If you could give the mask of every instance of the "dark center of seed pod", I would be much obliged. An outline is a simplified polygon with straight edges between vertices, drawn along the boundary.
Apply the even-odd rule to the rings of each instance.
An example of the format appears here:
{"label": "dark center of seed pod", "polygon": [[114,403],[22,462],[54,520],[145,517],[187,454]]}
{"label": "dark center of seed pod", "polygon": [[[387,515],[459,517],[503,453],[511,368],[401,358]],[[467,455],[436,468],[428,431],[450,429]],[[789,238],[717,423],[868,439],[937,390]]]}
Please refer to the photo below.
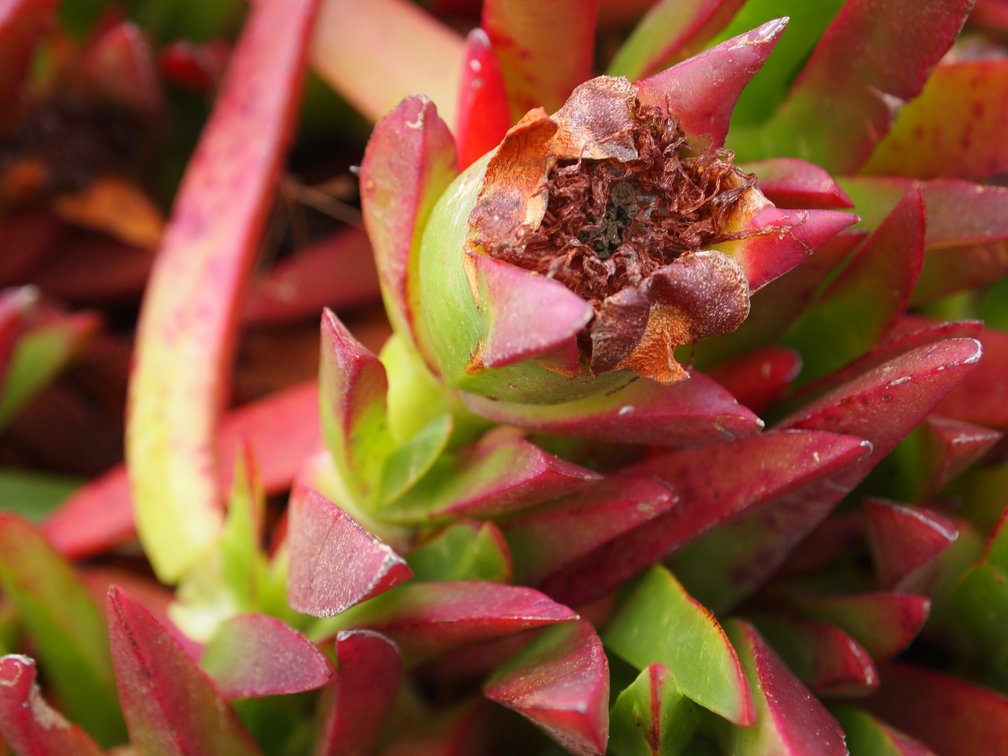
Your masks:
{"label": "dark center of seed pod", "polygon": [[629,286],[636,286],[654,272],[688,252],[709,248],[716,243],[752,236],[759,231],[731,231],[728,225],[733,211],[756,178],[734,167],[730,151],[714,149],[695,151],[688,144],[679,123],[656,107],[637,103],[633,110],[633,138],[638,157],[625,162],[615,159],[558,161],[547,174],[547,208],[539,228],[523,232],[517,243],[487,245],[489,254],[556,280],[598,308],[605,298]]}

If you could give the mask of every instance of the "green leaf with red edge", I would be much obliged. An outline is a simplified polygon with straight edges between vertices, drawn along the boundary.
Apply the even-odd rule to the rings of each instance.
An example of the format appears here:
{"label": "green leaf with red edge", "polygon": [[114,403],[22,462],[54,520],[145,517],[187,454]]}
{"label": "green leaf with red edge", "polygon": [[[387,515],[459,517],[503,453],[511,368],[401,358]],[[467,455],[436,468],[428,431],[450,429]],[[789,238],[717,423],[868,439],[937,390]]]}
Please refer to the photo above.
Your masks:
{"label": "green leaf with red edge", "polygon": [[417,545],[409,554],[407,562],[416,579],[422,581],[442,581],[475,580],[506,583],[510,582],[512,571],[512,560],[508,545],[498,527],[491,522],[463,521],[449,526],[435,536]]}
{"label": "green leaf with red edge", "polygon": [[1008,171],[1008,151],[1003,138],[1003,114],[1008,106],[1008,62],[994,58],[944,62],[934,70],[919,96],[901,110],[891,131],[877,146],[862,171],[869,174],[904,176],[923,178],[942,177],[988,179]]}
{"label": "green leaf with red edge", "polygon": [[933,752],[924,745],[867,713],[863,710],[849,705],[833,707],[831,711],[844,730],[851,756],[932,756]]}
{"label": "green leaf with red edge", "polygon": [[899,106],[920,92],[930,72],[955,39],[972,5],[972,0],[850,0],[840,9],[791,87],[787,98],[765,124],[734,135],[732,144],[744,160],[786,155],[808,159],[832,172],[851,172],[865,162],[878,142],[890,129]]}
{"label": "green leaf with red edge", "polygon": [[221,623],[205,648],[199,665],[212,679],[219,694],[226,700],[291,694],[319,688],[327,684],[333,676],[333,669],[327,658],[303,635],[278,618],[260,614],[242,614],[230,618]]}
{"label": "green leaf with red edge", "polygon": [[954,542],[958,536],[958,530],[953,521],[938,512],[921,507],[911,507],[879,499],[867,499],[862,504],[868,539],[879,582],[886,588],[905,588],[918,585],[923,572],[929,564]]}
{"label": "green leaf with red edge", "polygon": [[678,690],[672,673],[661,664],[653,663],[644,668],[634,682],[619,694],[610,712],[610,750],[619,756],[674,756],[684,751],[700,720],[700,708]]}
{"label": "green leaf with red edge", "polygon": [[[463,61],[463,41],[459,34],[408,0],[371,0],[363,4],[356,0],[325,0],[321,5],[312,40],[311,61],[315,72],[370,121],[377,121],[394,109],[404,97],[422,93],[431,99],[448,123],[455,123],[459,86]],[[369,60],[368,66],[361,66],[361,60]],[[353,29],[354,33],[347,36],[346,29]]]}
{"label": "green leaf with red edge", "polygon": [[31,65],[32,58],[36,45],[52,19],[55,3],[50,0],[16,0],[5,4],[0,11],[0,114],[3,121],[13,112],[12,107]]}
{"label": "green leaf with red edge", "polygon": [[88,313],[65,314],[54,310],[39,312],[39,322],[22,333],[13,349],[3,375],[2,391],[0,395],[0,429],[7,425],[21,408],[44,387],[75,357],[81,353],[100,326],[98,316]]}
{"label": "green leaf with red edge", "polygon": [[73,754],[77,756],[97,756],[103,752],[84,730],[69,722],[43,699],[36,680],[37,672],[35,661],[25,656],[11,654],[0,657],[0,748],[6,743],[17,753],[32,754]]}
{"label": "green leaf with red edge", "polygon": [[389,709],[393,706],[401,677],[402,665],[398,650],[394,643],[379,633],[367,630],[340,632],[335,641],[336,673],[332,682],[320,696],[318,708],[320,722],[317,746],[319,752],[339,756],[348,756],[371,752],[387,725]]}
{"label": "green leaf with red edge", "polygon": [[724,27],[745,3],[745,0],[663,0],[652,5],[614,56],[607,69],[607,75],[624,76],[632,80],[651,75],[694,52],[702,43]]}
{"label": "green leaf with red edge", "polygon": [[272,200],[272,192],[294,116],[316,3],[310,0],[293,3],[270,0],[255,5],[233,54],[218,100],[179,191],[147,290],[139,323],[130,392],[126,449],[140,535],[154,569],[163,580],[175,581],[216,538],[221,526],[220,494],[214,473],[216,417],[227,393],[230,363],[241,304],[239,293],[251,269]]}
{"label": "green leaf with red edge", "polygon": [[1001,744],[1008,729],[1008,697],[954,677],[905,663],[888,663],[880,668],[882,684],[876,696],[866,702],[866,708],[923,743],[938,753],[959,756],[990,752],[992,744]]}
{"label": "green leaf with red edge", "polygon": [[854,208],[853,202],[827,171],[812,163],[794,158],[773,158],[766,160],[740,165],[741,170],[756,174],[758,188],[778,207],[810,209]]}
{"label": "green leaf with red edge", "polygon": [[511,119],[506,88],[502,73],[486,32],[478,28],[471,31],[466,39],[461,89],[459,97],[459,114],[455,132],[459,158],[459,168],[464,169],[498,145],[511,125]]}
{"label": "green leaf with red edge", "polygon": [[548,112],[554,112],[561,106],[576,86],[591,77],[594,49],[596,14],[596,0],[560,0],[547,4],[531,0],[486,0],[482,10],[482,27],[488,36],[500,66],[507,89],[512,121],[516,121],[533,107],[542,106]]}
{"label": "green leaf with red edge", "polygon": [[432,102],[422,97],[410,96],[377,124],[366,147],[360,170],[361,203],[364,221],[373,248],[386,311],[395,331],[409,341],[417,341],[422,353],[428,349],[422,333],[414,327],[417,318],[415,282],[420,241],[434,204],[455,177],[457,171],[455,146],[451,133]]}
{"label": "green leaf with red edge", "polygon": [[1008,431],[1008,332],[988,328],[984,328],[978,337],[983,346],[984,356],[976,370],[961,383],[938,407],[936,412],[944,416],[989,427]]}
{"label": "green leaf with red edge", "polygon": [[689,378],[667,386],[648,380],[634,381],[616,390],[595,394],[584,398],[543,405],[496,401],[474,394],[463,393],[462,399],[471,411],[496,422],[520,427],[545,434],[570,436],[608,442],[668,446],[688,446],[705,442],[753,435],[762,428],[762,423],[752,412],[742,406],[727,392],[702,374],[692,373]]}
{"label": "green leaf with red edge", "polygon": [[724,526],[677,553],[671,562],[682,580],[706,604],[719,610],[733,605],[767,579],[790,552],[871,469],[956,386],[980,359],[980,344],[973,339],[949,339],[905,353],[884,364],[868,370],[782,421],[778,427],[846,433],[872,443],[872,453],[858,462],[776,499],[771,505]]}
{"label": "green leaf with red edge", "polygon": [[111,587],[108,594],[107,609],[111,647],[120,696],[132,746],[140,753],[168,753],[209,752],[235,754],[257,754],[258,749],[233,712],[218,694],[212,682],[187,655],[181,646],[146,610],[119,588]]}
{"label": "green leaf with red edge", "polygon": [[119,742],[125,734],[117,700],[105,626],[99,611],[68,563],[59,556],[30,525],[13,515],[0,513],[0,582],[7,598],[16,609],[22,623],[33,641],[36,652],[51,677],[51,684],[61,700],[62,708],[70,718],[79,723],[105,747]]}
{"label": "green leaf with red edge", "polygon": [[[605,643],[609,649],[641,671],[653,662],[668,668],[680,693],[739,726],[749,726],[753,721],[752,700],[736,653],[714,615],[689,595],[672,574],[662,567],[654,567],[644,577],[617,611],[605,631]],[[695,663],[702,658],[703,664]]]}
{"label": "green leaf with red edge", "polygon": [[770,615],[752,617],[753,624],[795,675],[817,695],[863,696],[873,691],[878,686],[878,672],[868,652],[846,632],[835,626]]}
{"label": "green leaf with red edge", "polygon": [[789,31],[782,38],[772,55],[743,92],[733,114],[735,132],[742,125],[761,122],[771,115],[784,99],[797,71],[807,59],[824,31],[843,4],[843,0],[820,0],[814,4],[800,0],[748,0],[726,28],[708,44],[716,44],[774,18],[789,17]]}
{"label": "green leaf with red edge", "polygon": [[708,369],[707,374],[732,394],[741,404],[755,412],[761,412],[772,406],[787,390],[800,371],[802,363],[800,355],[792,349],[771,346],[757,349],[724,362]]}
{"label": "green leaf with red edge", "polygon": [[593,626],[585,620],[563,624],[547,629],[530,645],[493,674],[483,685],[484,694],[490,699],[526,717],[572,753],[602,755],[606,750],[609,727],[608,709],[609,689],[609,668],[602,644]]}
{"label": "green leaf with red edge", "polygon": [[807,382],[841,366],[870,349],[893,327],[906,308],[921,268],[925,239],[925,207],[920,190],[911,190],[860,248],[845,268],[786,335],[785,343],[799,351],[803,360],[802,382]]}
{"label": "green leaf with red edge", "polygon": [[835,625],[846,632],[876,659],[888,659],[904,651],[918,634],[927,620],[930,609],[930,599],[912,594],[888,592],[876,592],[841,596],[802,596],[795,599],[793,605],[800,614],[810,619]]}
{"label": "green leaf with red edge", "polygon": [[411,583],[350,609],[339,616],[316,624],[309,634],[313,638],[325,638],[342,629],[369,628],[387,635],[397,643],[406,657],[424,657],[470,643],[508,636],[529,629],[576,619],[577,615],[568,608],[556,603],[538,591],[529,588],[478,581]]}
{"label": "green leaf with red edge", "polygon": [[[287,489],[304,459],[320,446],[320,439],[317,383],[310,381],[287,389],[229,412],[222,420],[218,435],[218,458],[233,460],[243,444],[255,458],[264,490],[269,496]],[[80,488],[45,520],[42,526],[43,534],[57,550],[69,557],[89,556],[125,544],[135,536],[134,516],[126,469],[119,466],[91,481]],[[231,488],[231,468],[219,469],[221,490]]]}
{"label": "green leaf with red edge", "polygon": [[566,566],[591,553],[603,544],[648,522],[675,506],[679,500],[670,488],[649,476],[612,475],[586,492],[573,495],[549,508],[510,520],[504,527],[504,534],[514,554],[518,582],[536,584]]}
{"label": "green leaf with red edge", "polygon": [[397,522],[414,522],[437,521],[455,517],[490,516],[522,509],[584,489],[601,479],[600,474],[554,456],[525,440],[515,429],[499,428],[487,434],[476,443],[450,455],[444,455],[436,462],[428,474],[396,501],[381,510],[382,518]]}
{"label": "green leaf with red edge", "polygon": [[637,83],[638,97],[643,104],[655,105],[678,119],[687,136],[695,140],[709,142],[718,148],[724,144],[734,106],[740,94],[773,50],[787,23],[787,19],[777,18]]}
{"label": "green leaf with red edge", "polygon": [[377,298],[379,289],[372,248],[367,236],[360,228],[346,228],[323,238],[285,258],[251,282],[242,316],[243,326],[268,326],[314,318],[326,306],[339,310],[369,303]]}
{"label": "green leaf with red edge", "polygon": [[[772,503],[789,494],[819,487],[823,481],[861,464],[870,447],[859,438],[825,433],[769,433],[728,443],[710,445],[659,455],[624,472],[654,475],[669,485],[683,504],[591,552],[550,577],[543,585],[548,593],[575,604],[602,595],[717,526],[732,527],[726,524],[747,512]],[[744,548],[744,542],[732,542],[729,554]]]}
{"label": "green leaf with red edge", "polygon": [[726,631],[737,652],[749,684],[755,706],[755,724],[746,728],[732,727],[720,722],[717,733],[719,742],[725,751],[733,753],[770,753],[799,755],[808,753],[827,754],[847,754],[843,732],[838,724],[818,701],[788,670],[750,624],[740,620],[731,620],[726,625]]}
{"label": "green leaf with red edge", "polygon": [[288,535],[289,565],[287,581],[290,606],[299,611],[321,617],[333,616],[366,599],[376,596],[410,577],[412,573],[400,556],[365,529],[343,510],[314,491],[292,495]]}

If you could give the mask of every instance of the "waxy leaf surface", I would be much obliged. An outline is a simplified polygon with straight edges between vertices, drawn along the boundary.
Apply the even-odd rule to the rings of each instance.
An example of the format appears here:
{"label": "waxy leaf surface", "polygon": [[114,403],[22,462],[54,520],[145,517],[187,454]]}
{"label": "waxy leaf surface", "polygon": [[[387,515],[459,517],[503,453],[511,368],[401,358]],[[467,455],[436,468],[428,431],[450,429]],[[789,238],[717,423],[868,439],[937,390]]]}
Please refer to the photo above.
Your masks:
{"label": "waxy leaf surface", "polygon": [[869,499],[862,504],[871,552],[881,584],[885,587],[897,587],[902,585],[918,571],[937,557],[958,538],[958,530],[953,521],[938,512],[920,507],[912,507],[877,499]]}
{"label": "waxy leaf surface", "polygon": [[510,109],[506,87],[501,69],[486,33],[481,29],[473,29],[466,38],[461,88],[459,95],[459,111],[455,134],[458,151],[459,168],[463,169],[494,148],[500,143],[511,124]]}
{"label": "waxy leaf surface", "polygon": [[778,207],[811,209],[853,208],[854,204],[829,173],[815,164],[795,158],[774,158],[741,166],[745,171],[755,173],[759,189]]}
{"label": "waxy leaf surface", "polygon": [[[741,727],[752,724],[754,713],[748,687],[735,651],[713,614],[691,597],[671,573],[661,567],[653,567],[620,607],[605,632],[606,647],[641,671],[654,662],[668,668],[680,693]],[[695,663],[703,658],[703,664]]]}
{"label": "waxy leaf surface", "polygon": [[385,591],[410,577],[412,573],[400,556],[365,529],[339,507],[312,490],[292,497],[288,535],[290,558],[288,577],[288,598],[292,607],[299,611],[322,617],[333,616],[362,601]]}
{"label": "waxy leaf surface", "polygon": [[610,745],[612,752],[626,756],[671,756],[682,753],[700,719],[700,708],[677,689],[673,675],[662,664],[653,663],[644,668],[634,682],[620,693],[612,709],[610,725],[611,732]]}
{"label": "waxy leaf surface", "polygon": [[526,717],[571,752],[581,754],[605,754],[608,732],[609,669],[602,643],[591,624],[583,620],[563,624],[547,629],[536,641],[494,674],[484,685],[484,693],[488,698],[513,710]]}
{"label": "waxy leaf surface", "polygon": [[725,388],[744,406],[756,412],[760,412],[769,407],[782,396],[800,372],[802,363],[800,355],[791,349],[771,346],[755,350],[718,365],[708,370],[707,374]]}
{"label": "waxy leaf surface", "polygon": [[334,674],[331,665],[324,655],[303,635],[278,618],[259,614],[246,614],[232,617],[222,622],[204,650],[200,665],[214,682],[220,695],[227,700],[290,694],[316,689],[328,683]]}
{"label": "waxy leaf surface", "polygon": [[407,563],[418,581],[443,581],[476,580],[506,583],[511,581],[512,561],[508,545],[498,526],[491,522],[465,521],[449,526],[428,541],[421,543],[410,552]]}
{"label": "waxy leaf surface", "polygon": [[258,753],[258,749],[229,706],[218,694],[209,678],[198,668],[175,639],[142,607],[120,589],[113,587],[109,590],[107,605],[110,639],[120,698],[132,745],[140,754],[177,754],[208,752],[241,755]]}
{"label": "waxy leaf surface", "polygon": [[934,495],[953,479],[979,461],[1004,436],[1002,432],[974,424],[932,415],[925,422],[922,428],[924,448],[922,452],[924,466],[921,496]]}
{"label": "waxy leaf surface", "polygon": [[139,531],[152,565],[162,579],[174,582],[215,539],[221,525],[220,495],[215,474],[215,434],[218,413],[226,399],[234,341],[241,303],[239,295],[253,263],[294,115],[316,3],[310,0],[293,3],[270,0],[255,5],[233,54],[215,108],[178,193],[146,294],[140,319],[130,392],[126,447]]}

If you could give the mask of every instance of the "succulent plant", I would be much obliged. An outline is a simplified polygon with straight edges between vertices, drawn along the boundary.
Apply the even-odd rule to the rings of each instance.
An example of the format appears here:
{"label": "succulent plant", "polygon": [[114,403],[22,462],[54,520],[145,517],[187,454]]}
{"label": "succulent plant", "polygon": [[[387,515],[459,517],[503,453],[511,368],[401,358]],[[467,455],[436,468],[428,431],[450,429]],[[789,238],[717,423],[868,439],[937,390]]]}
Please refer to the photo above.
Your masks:
{"label": "succulent plant", "polygon": [[[1008,740],[1008,528],[1005,524],[1008,222],[1008,153],[999,132],[1008,101],[1004,3],[961,0],[688,0],[571,2],[370,3],[261,0],[250,11],[196,154],[178,191],[143,303],[130,390],[126,464],[83,487],[37,526],[0,511],[0,735],[14,753],[97,753],[126,744],[136,753],[400,754],[985,753]],[[392,335],[373,351],[330,309],[322,311],[319,379],[222,414],[241,308],[308,61],[375,125],[359,165],[361,210]],[[351,25],[359,39],[409,30],[414,57],[375,47],[373,68],[330,46]],[[131,543],[136,535],[161,584],[117,562],[72,563]],[[17,291],[0,300],[0,355],[8,355],[29,304]],[[347,263],[345,302],[376,294]],[[436,18],[468,19],[474,7],[481,25],[464,40]],[[421,86],[429,69],[431,92],[390,102],[401,77]],[[258,289],[256,318],[293,307]],[[315,308],[310,274],[283,280]],[[13,28],[0,9],[0,41]]]}

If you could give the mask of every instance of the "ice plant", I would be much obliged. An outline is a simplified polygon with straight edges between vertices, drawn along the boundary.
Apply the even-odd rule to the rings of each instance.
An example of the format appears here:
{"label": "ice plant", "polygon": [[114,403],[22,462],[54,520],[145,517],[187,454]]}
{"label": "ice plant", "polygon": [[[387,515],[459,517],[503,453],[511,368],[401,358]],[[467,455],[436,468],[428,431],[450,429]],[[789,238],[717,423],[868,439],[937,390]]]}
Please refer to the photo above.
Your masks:
{"label": "ice plant", "polygon": [[[979,753],[1008,738],[1004,431],[1008,342],[1004,295],[1008,160],[997,137],[1008,78],[1004,57],[975,57],[998,43],[998,1],[983,3],[973,36],[952,47],[972,8],[969,0],[661,0],[650,7],[601,76],[593,76],[595,35],[616,46],[604,18],[625,18],[631,3],[585,2],[431,2],[431,9],[463,18],[476,6],[480,27],[464,39],[408,2],[322,3],[310,56],[316,68],[365,114],[379,119],[359,163],[361,206],[393,335],[376,355],[332,310],[322,312],[319,381],[218,416],[229,344],[239,324],[237,297],[276,166],[312,11],[266,0],[255,5],[207,134],[178,199],[145,308],[133,398],[130,464],[88,485],[37,530],[13,514],[0,515],[0,687],[0,738],[17,753],[92,753],[127,742],[137,753],[694,753]],[[362,74],[352,45],[336,50],[342,18],[368,32],[418,30],[410,56],[387,55]],[[76,570],[66,561],[130,541],[136,526],[156,572],[179,585],[174,594],[118,564]],[[246,319],[294,309],[284,292],[316,296],[304,271],[281,275]],[[443,68],[427,98],[394,89]],[[281,39],[270,56],[255,54],[265,27]],[[235,164],[229,125],[242,136],[249,163]],[[225,201],[208,191],[222,175],[239,188]],[[185,382],[173,380],[172,363],[199,359]],[[241,107],[260,81],[279,82],[251,107]],[[198,275],[206,269],[228,284],[213,290]],[[291,490],[285,507],[266,497]]]}

